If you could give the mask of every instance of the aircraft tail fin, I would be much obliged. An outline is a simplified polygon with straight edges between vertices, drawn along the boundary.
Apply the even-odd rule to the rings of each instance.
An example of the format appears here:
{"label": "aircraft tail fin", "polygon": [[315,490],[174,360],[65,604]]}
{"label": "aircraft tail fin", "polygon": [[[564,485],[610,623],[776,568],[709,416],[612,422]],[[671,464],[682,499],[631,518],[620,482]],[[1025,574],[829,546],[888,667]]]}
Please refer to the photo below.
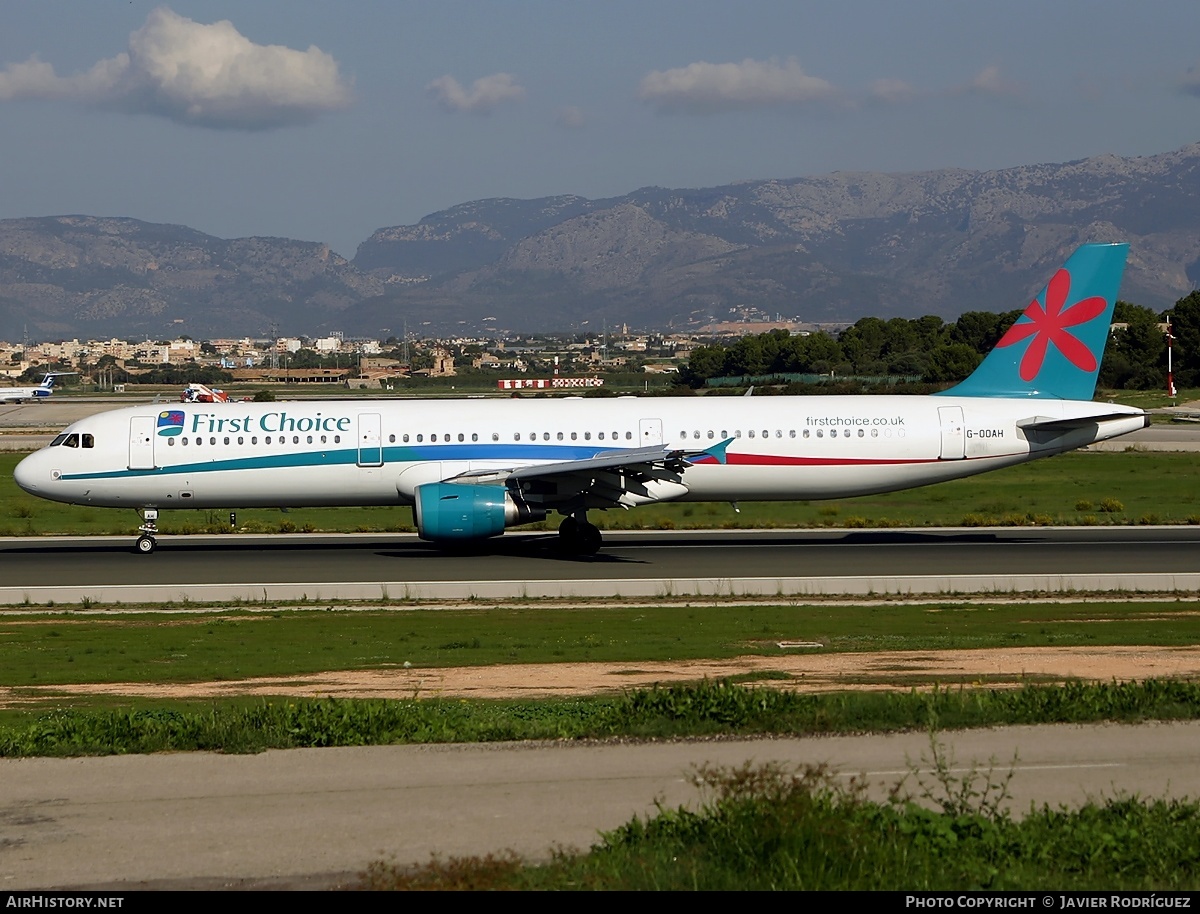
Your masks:
{"label": "aircraft tail fin", "polygon": [[1128,251],[1128,244],[1084,244],[1077,249],[973,373],[958,385],[941,393],[948,396],[997,397],[1019,397],[1090,400],[1093,396]]}

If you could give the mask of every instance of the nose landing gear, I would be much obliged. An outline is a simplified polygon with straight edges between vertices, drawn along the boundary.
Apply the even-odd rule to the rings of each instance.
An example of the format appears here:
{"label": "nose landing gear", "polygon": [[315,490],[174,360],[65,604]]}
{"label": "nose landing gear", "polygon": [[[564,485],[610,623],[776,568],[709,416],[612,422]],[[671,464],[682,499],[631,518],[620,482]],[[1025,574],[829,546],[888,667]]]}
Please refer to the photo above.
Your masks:
{"label": "nose landing gear", "polygon": [[143,508],[138,511],[144,522],[138,527],[141,534],[135,542],[135,551],[140,554],[151,554],[155,551],[157,543],[154,535],[159,532],[156,523],[158,512],[156,508]]}

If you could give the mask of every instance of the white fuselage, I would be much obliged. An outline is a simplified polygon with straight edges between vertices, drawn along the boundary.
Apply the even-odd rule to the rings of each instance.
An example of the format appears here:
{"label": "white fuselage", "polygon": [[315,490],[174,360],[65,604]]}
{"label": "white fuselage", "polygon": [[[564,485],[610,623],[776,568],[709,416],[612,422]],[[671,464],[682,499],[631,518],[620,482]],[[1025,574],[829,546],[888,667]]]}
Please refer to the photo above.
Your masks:
{"label": "white fuselage", "polygon": [[474,472],[587,459],[620,450],[661,446],[693,453],[713,448],[713,456],[692,457],[678,484],[663,487],[661,498],[692,501],[823,499],[891,491],[962,477],[1070,450],[1143,428],[1146,415],[1138,409],[1081,401],[929,396],[810,397],[398,400],[146,405],[102,413],[73,423],[50,445],[22,460],[14,477],[31,494],[62,502],[143,509],[382,505],[412,504],[416,486]]}
{"label": "white fuselage", "polygon": [[0,388],[0,403],[9,402],[23,402],[27,400],[34,400],[43,399],[51,396],[53,388],[44,384],[37,387],[9,388]]}

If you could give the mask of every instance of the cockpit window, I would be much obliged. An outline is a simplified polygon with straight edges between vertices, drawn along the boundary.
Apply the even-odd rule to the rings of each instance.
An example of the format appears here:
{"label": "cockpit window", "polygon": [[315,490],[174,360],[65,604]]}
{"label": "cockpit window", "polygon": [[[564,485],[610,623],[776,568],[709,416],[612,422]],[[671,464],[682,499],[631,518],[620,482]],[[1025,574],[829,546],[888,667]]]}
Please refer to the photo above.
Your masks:
{"label": "cockpit window", "polygon": [[91,434],[80,434],[74,433],[70,434],[62,433],[57,436],[50,442],[49,447],[63,446],[77,448],[81,446],[84,448],[94,448],[94,436]]}

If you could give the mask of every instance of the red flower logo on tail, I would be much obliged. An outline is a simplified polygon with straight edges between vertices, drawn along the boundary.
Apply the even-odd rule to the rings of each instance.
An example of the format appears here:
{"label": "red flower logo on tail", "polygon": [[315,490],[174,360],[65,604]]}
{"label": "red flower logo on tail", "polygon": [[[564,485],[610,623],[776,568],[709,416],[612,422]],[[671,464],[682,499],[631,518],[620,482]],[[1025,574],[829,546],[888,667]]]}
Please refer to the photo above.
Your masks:
{"label": "red flower logo on tail", "polygon": [[1062,308],[1069,298],[1070,274],[1061,268],[1050,281],[1047,287],[1045,308],[1035,299],[1022,315],[1029,321],[1015,323],[997,344],[998,348],[1013,345],[1030,337],[1034,337],[1020,361],[1019,376],[1026,382],[1032,381],[1042,369],[1048,348],[1051,343],[1074,365],[1081,370],[1091,372],[1097,369],[1096,357],[1086,345],[1066,329],[1091,321],[1106,310],[1107,304],[1103,298],[1096,296],[1081,300],[1068,308]]}

